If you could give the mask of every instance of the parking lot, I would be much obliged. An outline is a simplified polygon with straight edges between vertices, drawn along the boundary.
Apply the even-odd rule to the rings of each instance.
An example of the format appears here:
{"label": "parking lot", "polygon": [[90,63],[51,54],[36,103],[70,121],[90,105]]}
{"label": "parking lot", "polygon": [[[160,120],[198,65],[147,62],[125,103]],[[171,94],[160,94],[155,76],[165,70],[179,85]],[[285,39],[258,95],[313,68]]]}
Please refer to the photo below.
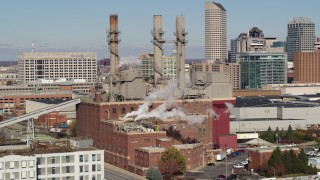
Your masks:
{"label": "parking lot", "polygon": [[233,171],[233,167],[235,164],[239,164],[240,162],[245,161],[248,157],[248,153],[246,150],[246,152],[242,154],[235,157],[229,157],[221,161],[214,162],[215,164],[215,166],[206,166],[198,171],[203,171],[208,177],[213,178],[218,176],[219,175],[226,175],[227,173],[228,177]]}

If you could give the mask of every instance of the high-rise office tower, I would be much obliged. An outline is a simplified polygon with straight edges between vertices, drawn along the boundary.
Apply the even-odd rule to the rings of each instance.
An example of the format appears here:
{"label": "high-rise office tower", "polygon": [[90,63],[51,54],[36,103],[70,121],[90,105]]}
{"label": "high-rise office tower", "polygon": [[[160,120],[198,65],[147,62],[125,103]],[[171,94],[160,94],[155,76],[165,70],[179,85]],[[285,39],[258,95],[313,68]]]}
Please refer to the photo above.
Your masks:
{"label": "high-rise office tower", "polygon": [[205,56],[206,60],[220,60],[220,62],[224,62],[226,60],[227,56],[227,27],[226,10],[221,4],[213,2],[206,2],[205,5]]}
{"label": "high-rise office tower", "polygon": [[316,42],[315,29],[315,24],[307,17],[294,17],[288,24],[287,46],[288,60],[288,62],[293,61],[293,57],[295,52],[304,52],[313,51],[314,49],[314,43]]}

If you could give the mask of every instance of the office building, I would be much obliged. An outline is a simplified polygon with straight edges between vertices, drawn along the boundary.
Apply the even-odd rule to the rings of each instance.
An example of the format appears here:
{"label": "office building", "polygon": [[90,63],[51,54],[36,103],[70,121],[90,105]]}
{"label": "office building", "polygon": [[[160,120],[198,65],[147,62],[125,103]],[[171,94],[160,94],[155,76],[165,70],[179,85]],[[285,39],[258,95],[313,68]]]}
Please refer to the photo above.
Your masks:
{"label": "office building", "polygon": [[320,52],[318,49],[317,51],[309,52],[296,52],[294,55],[294,82],[311,83],[319,83],[320,81],[320,71],[319,73],[320,65]]}
{"label": "office building", "polygon": [[[163,62],[163,70],[164,76],[165,78],[175,80],[176,78],[176,60],[177,54],[176,50],[173,50],[172,54],[169,56],[162,56]],[[143,77],[148,78],[152,77],[154,74],[154,54],[143,54],[138,58],[141,60],[141,64],[136,67],[137,68],[139,69]]]}
{"label": "office building", "polygon": [[295,52],[304,52],[313,51],[314,49],[314,43],[316,42],[315,29],[315,24],[307,17],[295,17],[288,23],[287,48],[288,58],[288,62],[293,62],[293,57]]}
{"label": "office building", "polygon": [[239,59],[240,57],[240,69],[241,75],[240,79],[241,83],[241,88],[260,88],[264,84],[282,84],[287,82],[287,57],[286,53],[282,52],[278,53],[274,52],[246,52],[240,54]]}
{"label": "office building", "polygon": [[230,42],[230,49],[229,53],[230,55],[228,57],[228,62],[230,63],[234,63],[236,62],[236,58],[237,48],[238,40],[236,37],[235,39],[231,39]]}
{"label": "office building", "polygon": [[215,60],[213,61],[219,60],[220,62],[224,62],[227,58],[227,15],[226,10],[221,4],[213,2],[206,2],[205,5],[205,59],[208,60]]}
{"label": "office building", "polygon": [[96,82],[97,72],[97,66],[96,53],[88,52],[33,52],[27,53],[26,52],[18,54],[18,74],[19,80],[25,84],[30,82],[34,82],[40,79],[53,80],[64,78],[68,81],[80,79],[86,82]]}

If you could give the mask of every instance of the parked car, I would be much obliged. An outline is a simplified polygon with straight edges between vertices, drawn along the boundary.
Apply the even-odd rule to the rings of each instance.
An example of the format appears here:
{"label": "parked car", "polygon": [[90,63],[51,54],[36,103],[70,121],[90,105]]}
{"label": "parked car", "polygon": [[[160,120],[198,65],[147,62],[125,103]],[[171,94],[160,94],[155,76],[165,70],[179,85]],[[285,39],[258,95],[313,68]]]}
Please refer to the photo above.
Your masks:
{"label": "parked car", "polygon": [[206,165],[208,166],[216,166],[214,165],[216,164],[211,162]]}
{"label": "parked car", "polygon": [[218,175],[217,178],[224,179],[226,179],[226,176],[224,175]]}
{"label": "parked car", "polygon": [[244,168],[244,165],[242,164],[237,164],[232,167],[234,168]]}
{"label": "parked car", "polygon": [[242,161],[241,164],[246,165],[248,164],[248,161]]}
{"label": "parked car", "polygon": [[245,150],[244,149],[240,149],[236,152],[245,153]]}

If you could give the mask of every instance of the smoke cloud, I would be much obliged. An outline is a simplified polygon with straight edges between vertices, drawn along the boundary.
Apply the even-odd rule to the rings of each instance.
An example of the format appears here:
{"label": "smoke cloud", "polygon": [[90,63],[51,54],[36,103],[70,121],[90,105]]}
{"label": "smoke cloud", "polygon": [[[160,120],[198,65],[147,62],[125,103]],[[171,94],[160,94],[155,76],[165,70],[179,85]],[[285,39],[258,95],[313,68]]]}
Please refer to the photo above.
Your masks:
{"label": "smoke cloud", "polygon": [[234,105],[230,103],[226,102],[225,103],[225,104],[227,108],[224,112],[225,113],[229,113],[232,108],[233,110]]}
{"label": "smoke cloud", "polygon": [[207,112],[208,113],[210,114],[208,115],[214,119],[219,119],[219,115],[212,109],[209,109],[208,107]]}
{"label": "smoke cloud", "polygon": [[[157,118],[155,119],[165,120],[171,118],[179,118],[184,119],[188,121],[188,123],[194,124],[196,123],[200,124],[204,121],[204,117],[199,115],[187,115],[184,113],[182,108],[177,106],[176,100],[173,96],[175,91],[178,88],[175,86],[169,86],[168,88],[159,90],[157,89],[153,90],[145,99],[144,104],[140,105],[138,109],[129,113],[124,116],[124,119],[127,120],[130,118],[134,118],[134,122],[139,120]],[[149,107],[151,106],[153,101],[157,101],[155,100],[161,100],[165,101],[161,105],[150,111],[149,112]]]}

